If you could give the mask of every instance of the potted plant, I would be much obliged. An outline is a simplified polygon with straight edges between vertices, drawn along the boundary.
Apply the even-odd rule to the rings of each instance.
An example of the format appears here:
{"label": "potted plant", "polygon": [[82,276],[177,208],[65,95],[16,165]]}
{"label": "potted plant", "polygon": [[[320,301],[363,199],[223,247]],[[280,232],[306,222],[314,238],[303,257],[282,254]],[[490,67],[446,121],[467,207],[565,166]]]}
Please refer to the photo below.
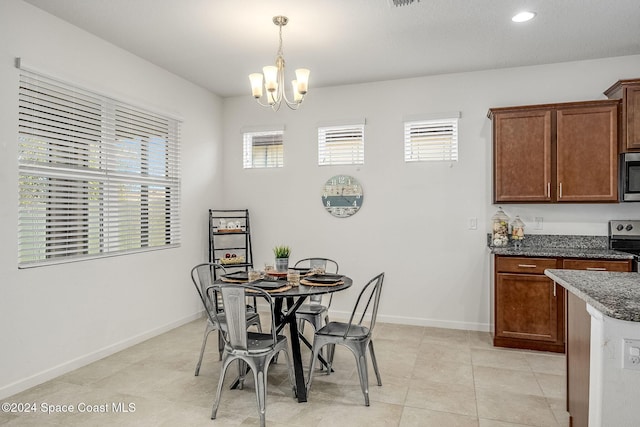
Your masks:
{"label": "potted plant", "polygon": [[288,269],[288,264],[289,258],[291,251],[289,247],[285,245],[274,246],[273,250],[275,257],[275,265],[276,271],[281,272],[286,272]]}

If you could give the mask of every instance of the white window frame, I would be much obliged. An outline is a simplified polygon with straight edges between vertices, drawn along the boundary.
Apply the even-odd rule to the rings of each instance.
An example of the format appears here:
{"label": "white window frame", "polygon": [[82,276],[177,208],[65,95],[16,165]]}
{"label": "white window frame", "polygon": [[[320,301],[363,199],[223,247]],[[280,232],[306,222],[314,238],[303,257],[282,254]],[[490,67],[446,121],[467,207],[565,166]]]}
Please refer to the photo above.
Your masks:
{"label": "white window frame", "polygon": [[322,124],[318,126],[318,166],[324,166],[347,165],[360,165],[364,164],[365,119],[339,123]]}
{"label": "white window frame", "polygon": [[275,128],[266,130],[247,130],[243,131],[243,168],[247,169],[266,168],[284,168],[284,128]]}
{"label": "white window frame", "polygon": [[405,162],[457,162],[459,157],[459,150],[458,133],[460,112],[437,115],[406,118],[404,122],[404,131],[403,135],[404,145],[404,158]]}
{"label": "white window frame", "polygon": [[19,65],[18,160],[19,205],[18,216],[18,268],[27,268],[180,246],[180,123],[178,119],[150,111],[23,67]]}

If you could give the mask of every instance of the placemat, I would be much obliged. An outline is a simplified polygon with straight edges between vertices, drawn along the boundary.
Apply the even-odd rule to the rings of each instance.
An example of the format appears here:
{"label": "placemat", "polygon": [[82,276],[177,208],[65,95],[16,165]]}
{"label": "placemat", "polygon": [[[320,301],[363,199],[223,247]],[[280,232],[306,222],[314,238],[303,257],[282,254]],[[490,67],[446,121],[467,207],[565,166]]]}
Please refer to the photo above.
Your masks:
{"label": "placemat", "polygon": [[322,283],[318,283],[309,281],[303,278],[301,280],[300,278],[300,283],[306,286],[335,286],[339,285],[344,284],[344,283],[343,279],[336,282],[327,283],[329,282]]}
{"label": "placemat", "polygon": [[[279,288],[275,289],[271,289],[267,290],[268,289],[262,289],[268,293],[277,293],[284,292],[290,289],[293,286],[286,284],[285,285]],[[255,293],[255,291],[250,289],[247,289],[247,293]]]}
{"label": "placemat", "polygon": [[221,277],[221,279],[223,282],[232,283],[243,284],[248,282],[248,278],[247,280],[235,279],[225,277]]}

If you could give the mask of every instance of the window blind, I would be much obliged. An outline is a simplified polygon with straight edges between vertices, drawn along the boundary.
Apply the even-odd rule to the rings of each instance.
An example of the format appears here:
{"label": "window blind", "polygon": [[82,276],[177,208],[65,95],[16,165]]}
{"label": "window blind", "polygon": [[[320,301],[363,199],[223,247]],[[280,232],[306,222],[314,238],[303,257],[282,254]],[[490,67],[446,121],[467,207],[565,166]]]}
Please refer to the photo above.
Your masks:
{"label": "window blind", "polygon": [[265,131],[263,132],[247,132],[243,134],[243,142],[244,150],[243,157],[243,164],[244,168],[279,168],[283,167],[284,160],[283,137],[283,131]]}
{"label": "window blind", "polygon": [[19,197],[18,235],[20,268],[178,246],[180,242],[180,124],[176,119],[168,118],[33,72],[20,70],[18,130]]}
{"label": "window blind", "polygon": [[404,123],[404,156],[406,162],[423,161],[458,161],[458,118],[445,118],[432,120],[410,121]]}
{"label": "window blind", "polygon": [[318,163],[320,166],[329,165],[349,165],[364,164],[364,124],[360,125],[353,125],[322,127],[318,127]]}

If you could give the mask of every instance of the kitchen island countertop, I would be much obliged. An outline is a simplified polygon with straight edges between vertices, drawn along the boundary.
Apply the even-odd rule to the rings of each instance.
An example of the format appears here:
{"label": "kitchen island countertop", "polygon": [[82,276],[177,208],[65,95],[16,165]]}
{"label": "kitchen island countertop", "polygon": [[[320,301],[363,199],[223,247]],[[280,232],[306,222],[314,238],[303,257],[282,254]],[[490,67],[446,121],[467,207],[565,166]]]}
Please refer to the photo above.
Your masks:
{"label": "kitchen island countertop", "polygon": [[640,322],[640,273],[634,272],[621,272],[587,271],[556,269],[547,269],[544,274],[599,311],[606,316],[623,321]]}

